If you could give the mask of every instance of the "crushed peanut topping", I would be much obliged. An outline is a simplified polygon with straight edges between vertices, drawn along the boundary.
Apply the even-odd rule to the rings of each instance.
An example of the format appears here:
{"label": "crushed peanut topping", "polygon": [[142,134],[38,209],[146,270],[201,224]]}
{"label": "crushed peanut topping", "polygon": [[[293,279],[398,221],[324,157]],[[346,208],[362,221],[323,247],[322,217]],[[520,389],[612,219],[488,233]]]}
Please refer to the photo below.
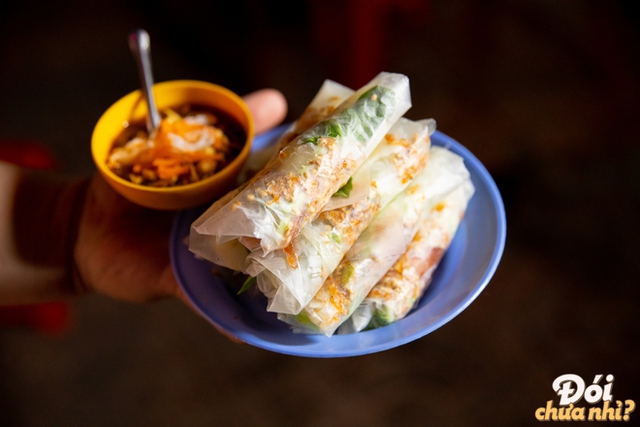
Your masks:
{"label": "crushed peanut topping", "polygon": [[328,293],[328,299],[331,305],[337,310],[337,314],[342,315],[347,314],[347,310],[352,294],[350,290],[344,287],[340,280],[335,279],[342,277],[345,269],[353,267],[348,263],[341,263],[333,274],[327,279],[326,288],[326,293]]}
{"label": "crushed peanut topping", "polygon": [[[247,193],[247,200],[251,195],[255,201],[258,197],[266,206],[282,200],[292,203],[302,197],[298,202],[300,210],[295,212],[296,216],[303,216],[306,223],[291,224],[289,230],[295,238],[301,226],[313,219],[333,194],[323,194],[327,188],[335,188],[341,183],[346,181],[355,171],[357,164],[355,160],[342,158],[342,153],[333,149],[336,143],[335,138],[323,137],[318,140],[318,156],[309,162],[308,167],[297,175],[292,171],[283,172],[275,169],[261,176],[266,182],[265,186]],[[342,166],[334,173],[328,175],[320,171],[335,169],[336,162]],[[284,154],[289,150],[285,149]]]}
{"label": "crushed peanut topping", "polygon": [[321,212],[316,220],[326,227],[327,233],[331,233],[334,236],[340,236],[340,244],[335,249],[342,253],[345,247],[351,247],[356,240],[380,209],[381,205],[377,196],[377,192],[371,191],[368,197],[347,206],[340,208]]}
{"label": "crushed peanut topping", "polygon": [[329,99],[331,104],[320,108],[307,107],[305,110],[296,122],[294,128],[282,137],[280,141],[279,150],[281,150],[296,138],[316,124],[327,118],[334,112],[340,101],[339,97],[334,96]]}

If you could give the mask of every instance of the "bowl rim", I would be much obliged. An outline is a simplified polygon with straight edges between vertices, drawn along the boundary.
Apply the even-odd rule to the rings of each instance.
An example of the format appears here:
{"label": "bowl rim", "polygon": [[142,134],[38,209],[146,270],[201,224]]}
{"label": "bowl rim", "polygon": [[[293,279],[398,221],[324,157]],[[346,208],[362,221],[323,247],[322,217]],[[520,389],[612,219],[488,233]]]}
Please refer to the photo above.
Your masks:
{"label": "bowl rim", "polygon": [[162,89],[166,86],[174,86],[178,88],[190,87],[194,88],[213,89],[234,101],[247,116],[246,137],[243,147],[236,157],[221,170],[206,178],[193,183],[169,187],[153,187],[136,184],[117,175],[107,167],[105,159],[98,159],[95,150],[95,142],[97,130],[110,111],[115,108],[119,103],[124,102],[129,98],[137,98],[142,97],[141,89],[134,90],[116,100],[103,112],[94,126],[91,137],[91,152],[94,162],[101,173],[105,174],[111,179],[120,185],[139,191],[145,191],[153,193],[166,194],[193,190],[207,185],[223,176],[227,175],[229,170],[241,169],[241,164],[248,158],[255,135],[254,123],[252,115],[246,103],[242,97],[229,89],[214,83],[198,80],[181,79],[158,82],[153,85],[153,90]]}

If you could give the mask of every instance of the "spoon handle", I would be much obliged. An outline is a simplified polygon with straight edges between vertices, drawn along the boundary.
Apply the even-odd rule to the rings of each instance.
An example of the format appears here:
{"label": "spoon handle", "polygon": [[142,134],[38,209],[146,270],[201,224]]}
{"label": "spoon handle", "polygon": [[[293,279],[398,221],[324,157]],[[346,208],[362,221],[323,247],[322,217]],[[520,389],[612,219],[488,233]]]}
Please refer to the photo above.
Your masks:
{"label": "spoon handle", "polygon": [[147,128],[149,135],[153,134],[160,124],[161,118],[156,105],[154,95],[152,89],[154,81],[153,76],[151,63],[150,44],[149,34],[144,29],[138,29],[131,32],[128,39],[130,48],[135,58],[141,81],[144,94],[146,98],[149,112],[147,116]]}

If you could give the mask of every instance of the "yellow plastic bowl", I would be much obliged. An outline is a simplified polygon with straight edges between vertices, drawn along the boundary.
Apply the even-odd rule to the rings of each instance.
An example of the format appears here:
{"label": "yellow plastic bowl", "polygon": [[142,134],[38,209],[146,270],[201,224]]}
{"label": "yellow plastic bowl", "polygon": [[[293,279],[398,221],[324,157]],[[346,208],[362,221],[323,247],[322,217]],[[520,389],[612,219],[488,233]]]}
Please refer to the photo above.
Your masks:
{"label": "yellow plastic bowl", "polygon": [[254,134],[254,126],[252,116],[242,98],[226,88],[207,82],[188,80],[179,80],[158,83],[153,86],[154,95],[159,110],[190,103],[217,108],[229,114],[243,126],[246,134],[246,140],[238,156],[226,167],[212,176],[195,183],[171,187],[159,188],[138,185],[120,177],[114,173],[105,165],[114,141],[128,123],[144,121],[148,110],[144,96],[140,90],[134,91],[120,99],[107,109],[98,121],[92,134],[91,145],[93,159],[99,171],[108,183],[120,194],[134,203],[151,208],[163,210],[175,210],[191,208],[213,200],[225,194],[237,185],[237,178],[249,155]]}

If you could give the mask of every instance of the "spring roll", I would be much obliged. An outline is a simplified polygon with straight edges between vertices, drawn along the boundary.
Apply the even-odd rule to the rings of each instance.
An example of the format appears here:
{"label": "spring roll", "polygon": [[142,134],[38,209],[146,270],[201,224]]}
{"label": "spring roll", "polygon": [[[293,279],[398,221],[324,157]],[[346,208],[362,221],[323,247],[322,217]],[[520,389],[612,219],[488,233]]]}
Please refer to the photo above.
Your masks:
{"label": "spring roll", "polygon": [[253,253],[247,258],[251,264],[247,271],[251,276],[257,276],[258,287],[269,299],[268,311],[296,314],[311,300],[324,281],[336,267],[341,259],[378,212],[409,185],[413,179],[426,166],[430,145],[430,135],[435,128],[435,120],[413,121],[401,118],[356,173],[353,180],[367,181],[367,196],[344,207],[324,211],[313,221],[302,229],[300,233],[286,249],[273,251],[265,256]]}
{"label": "spring roll", "polygon": [[[337,83],[331,80],[325,80],[320,89],[311,102],[298,119],[292,124],[275,145],[278,149],[272,155],[271,160],[275,159],[281,150],[303,133],[315,125],[328,117],[348,98],[353,95],[355,91]],[[367,177],[361,174],[357,177],[353,176],[349,181],[350,192],[348,196],[340,196],[336,197],[337,192],[321,210],[330,210],[349,205],[367,196],[369,185],[369,181]]]}
{"label": "spring roll", "polygon": [[413,239],[426,215],[436,203],[469,179],[469,173],[465,166],[461,157],[441,147],[433,147],[430,151],[430,158],[425,170],[413,180],[409,187],[397,196],[378,214],[345,255],[338,266],[325,281],[310,303],[297,315],[278,314],[278,318],[292,325],[295,332],[320,332],[330,337],[341,324],[353,313],[376,283],[384,276],[403,253]]}
{"label": "spring roll", "polygon": [[278,156],[279,151],[301,134],[333,113],[341,103],[354,93],[354,90],[330,80],[325,80],[316,94],[310,103],[299,117],[293,122],[289,126],[275,142],[257,150],[252,150],[251,155],[247,161],[238,177],[238,182],[242,183],[247,181],[251,178],[267,164]]}
{"label": "spring roll", "polygon": [[298,119],[288,128],[279,140],[276,146],[278,152],[283,149],[290,143],[313,126],[331,116],[340,105],[347,99],[354,94],[353,90],[331,80],[325,80],[317,93]]}
{"label": "spring roll", "polygon": [[[237,271],[245,272],[246,260],[249,250],[236,239],[229,240],[223,243],[218,243],[214,235],[200,233],[201,225],[238,195],[249,183],[245,182],[216,201],[198,218],[194,221],[190,229],[189,244],[189,250],[199,257],[210,261],[218,265]],[[255,159],[254,163],[261,169],[267,163],[275,158],[282,149],[297,137],[332,114],[340,104],[353,94],[353,90],[330,80],[325,80],[316,94],[299,118],[290,125],[277,142],[264,153],[260,153],[261,159]],[[352,192],[351,200],[357,196],[357,192]],[[344,203],[343,199],[333,204]],[[360,188],[363,184],[357,184]]]}
{"label": "spring roll", "polygon": [[339,333],[351,333],[384,326],[403,318],[413,309],[431,282],[432,275],[450,244],[464,215],[469,200],[473,194],[474,188],[471,182],[467,181],[433,207],[406,251],[378,283],[374,286],[365,299],[350,317],[339,327]]}
{"label": "spring roll", "polygon": [[316,217],[334,194],[343,186],[374,149],[391,127],[410,107],[409,83],[407,77],[399,74],[382,73],[346,100],[331,116],[300,135],[283,149],[275,160],[269,163],[243,190],[203,223],[196,227],[196,233],[214,235],[218,244],[236,239],[251,251],[259,251],[264,255],[274,250],[286,248],[302,228]]}

